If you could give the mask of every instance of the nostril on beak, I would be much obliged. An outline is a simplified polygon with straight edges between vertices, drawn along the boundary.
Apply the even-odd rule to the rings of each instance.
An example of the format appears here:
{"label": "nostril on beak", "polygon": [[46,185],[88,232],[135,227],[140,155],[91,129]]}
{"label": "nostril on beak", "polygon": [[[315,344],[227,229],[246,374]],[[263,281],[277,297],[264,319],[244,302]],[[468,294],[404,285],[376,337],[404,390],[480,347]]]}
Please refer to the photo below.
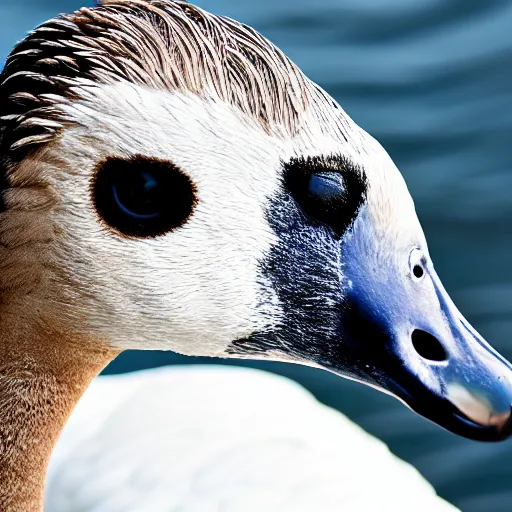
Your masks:
{"label": "nostril on beak", "polygon": [[437,338],[425,331],[418,329],[413,331],[411,337],[412,343],[417,353],[423,358],[432,361],[439,362],[446,361],[448,358],[447,354],[444,348]]}

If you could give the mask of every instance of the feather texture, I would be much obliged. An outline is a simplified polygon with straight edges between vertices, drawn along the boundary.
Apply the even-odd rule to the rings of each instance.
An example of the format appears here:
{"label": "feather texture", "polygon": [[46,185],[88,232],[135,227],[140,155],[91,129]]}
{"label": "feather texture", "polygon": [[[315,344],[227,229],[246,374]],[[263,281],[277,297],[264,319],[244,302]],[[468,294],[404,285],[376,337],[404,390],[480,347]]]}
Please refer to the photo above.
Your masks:
{"label": "feather texture", "polygon": [[[158,1],[148,2],[113,0],[92,8],[83,8],[75,13],[58,17],[37,28],[11,52],[0,79],[0,101],[3,106],[0,153],[15,158],[13,154],[30,146],[47,142],[62,126],[54,119],[59,101],[79,97],[79,88],[87,83],[102,84],[125,81],[158,89],[187,91],[226,102],[258,120],[268,130],[276,126],[290,133],[297,132],[307,106],[313,96],[329,98],[305,77],[299,69],[276,47],[250,27],[226,18],[213,15],[185,2]],[[45,106],[43,121],[35,112]],[[38,138],[42,130],[46,136]]]}

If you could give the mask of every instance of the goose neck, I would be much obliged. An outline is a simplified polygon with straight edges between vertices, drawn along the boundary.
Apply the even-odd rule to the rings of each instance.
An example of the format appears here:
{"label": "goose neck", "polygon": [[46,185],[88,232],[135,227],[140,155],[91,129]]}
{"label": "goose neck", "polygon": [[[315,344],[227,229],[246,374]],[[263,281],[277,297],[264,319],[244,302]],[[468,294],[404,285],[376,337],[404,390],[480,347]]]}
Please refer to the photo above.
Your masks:
{"label": "goose neck", "polygon": [[98,345],[78,336],[70,336],[60,333],[41,322],[37,325],[23,320],[23,315],[12,315],[1,313],[0,318],[0,509],[4,512],[42,512],[46,470],[52,450],[69,415],[90,382],[117,354],[107,349],[97,349]]}

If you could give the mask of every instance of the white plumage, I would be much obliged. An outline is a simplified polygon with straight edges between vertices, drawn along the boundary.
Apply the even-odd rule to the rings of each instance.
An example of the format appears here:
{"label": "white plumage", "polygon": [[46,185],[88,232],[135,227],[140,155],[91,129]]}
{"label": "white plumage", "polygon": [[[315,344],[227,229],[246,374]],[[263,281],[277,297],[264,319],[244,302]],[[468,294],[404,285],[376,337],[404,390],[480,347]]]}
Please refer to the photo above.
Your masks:
{"label": "white plumage", "polygon": [[113,377],[101,377],[95,380],[77,407],[57,446],[49,469],[45,511],[50,512],[298,512],[329,511],[456,512],[455,508],[442,500],[413,467],[394,456],[383,443],[368,434],[341,414],[321,404],[300,386],[287,379],[260,371],[230,367],[187,366],[160,369]]}

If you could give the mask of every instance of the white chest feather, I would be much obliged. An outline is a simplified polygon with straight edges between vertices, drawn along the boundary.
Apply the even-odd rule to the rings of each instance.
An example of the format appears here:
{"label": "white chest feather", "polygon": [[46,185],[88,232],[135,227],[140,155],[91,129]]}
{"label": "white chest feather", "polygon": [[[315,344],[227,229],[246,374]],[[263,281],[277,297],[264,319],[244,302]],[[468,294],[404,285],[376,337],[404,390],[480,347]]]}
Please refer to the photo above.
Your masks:
{"label": "white chest feather", "polygon": [[153,370],[124,376],[99,378],[86,394],[65,430],[50,467],[46,503],[47,512],[167,512],[171,511],[194,512],[221,511],[238,512],[310,512],[315,509],[324,512],[360,512],[364,510],[403,512],[456,512],[455,508],[437,497],[431,486],[410,466],[392,455],[384,444],[367,434],[340,414],[320,404],[300,387],[283,378],[252,370],[222,367],[175,367],[171,369]]}

